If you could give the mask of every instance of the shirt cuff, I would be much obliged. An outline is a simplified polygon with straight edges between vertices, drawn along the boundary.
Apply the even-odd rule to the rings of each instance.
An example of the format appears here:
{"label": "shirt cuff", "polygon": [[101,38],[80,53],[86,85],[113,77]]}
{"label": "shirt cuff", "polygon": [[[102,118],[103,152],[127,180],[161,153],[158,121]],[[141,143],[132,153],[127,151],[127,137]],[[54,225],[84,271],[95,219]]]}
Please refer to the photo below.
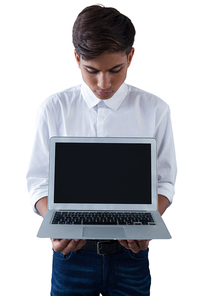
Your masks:
{"label": "shirt cuff", "polygon": [[36,207],[36,203],[41,199],[47,196],[48,196],[48,190],[42,190],[44,191],[40,191],[39,194],[33,194],[35,195],[31,197],[31,204],[34,212],[40,216],[41,216],[39,212],[37,211]]}
{"label": "shirt cuff", "polygon": [[159,183],[158,186],[158,194],[165,196],[169,201],[170,202],[169,206],[171,205],[173,201],[173,197],[175,193],[174,186],[172,184],[168,183]]}

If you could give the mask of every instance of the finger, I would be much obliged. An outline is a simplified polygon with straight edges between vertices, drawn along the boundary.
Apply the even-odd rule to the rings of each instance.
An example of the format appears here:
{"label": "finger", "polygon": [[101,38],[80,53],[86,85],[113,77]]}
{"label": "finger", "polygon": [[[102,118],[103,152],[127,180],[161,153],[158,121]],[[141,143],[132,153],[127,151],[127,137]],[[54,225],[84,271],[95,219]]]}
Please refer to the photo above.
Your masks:
{"label": "finger", "polygon": [[68,244],[61,252],[62,253],[65,255],[67,255],[67,254],[76,250],[78,250],[82,248],[85,243],[83,240],[81,243],[81,240],[71,240]]}
{"label": "finger", "polygon": [[138,241],[139,248],[142,250],[146,250],[148,248],[149,244],[149,240],[141,240],[143,241]]}
{"label": "finger", "polygon": [[79,240],[78,244],[76,246],[76,250],[80,250],[86,243],[86,240]]}
{"label": "finger", "polygon": [[127,240],[119,240],[119,243],[124,247],[127,249],[129,249],[128,243]]}
{"label": "finger", "polygon": [[138,241],[134,240],[136,241],[132,240],[128,240],[128,245],[130,250],[131,249],[134,253],[138,253],[140,250],[140,248],[138,244]]}
{"label": "finger", "polygon": [[64,250],[70,242],[72,240],[68,239],[52,239],[52,245],[55,252],[62,252],[62,250]]}

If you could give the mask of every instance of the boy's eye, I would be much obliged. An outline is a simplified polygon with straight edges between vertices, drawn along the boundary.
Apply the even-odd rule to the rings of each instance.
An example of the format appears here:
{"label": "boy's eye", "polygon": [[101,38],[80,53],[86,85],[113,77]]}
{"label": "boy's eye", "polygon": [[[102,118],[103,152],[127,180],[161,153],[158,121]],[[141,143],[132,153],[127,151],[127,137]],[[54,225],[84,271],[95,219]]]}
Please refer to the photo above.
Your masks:
{"label": "boy's eye", "polygon": [[88,70],[86,67],[87,72],[91,74],[97,74],[98,72],[99,71],[93,70]]}
{"label": "boy's eye", "polygon": [[111,70],[110,73],[119,73],[121,69],[117,69],[119,70]]}

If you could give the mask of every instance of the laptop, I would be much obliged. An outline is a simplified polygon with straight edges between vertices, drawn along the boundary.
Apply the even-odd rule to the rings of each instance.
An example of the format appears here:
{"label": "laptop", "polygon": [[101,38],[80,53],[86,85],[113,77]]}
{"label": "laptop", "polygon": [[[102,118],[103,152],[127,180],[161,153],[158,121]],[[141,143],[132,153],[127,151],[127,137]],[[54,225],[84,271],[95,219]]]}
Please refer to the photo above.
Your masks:
{"label": "laptop", "polygon": [[49,178],[48,209],[37,235],[38,237],[45,238],[67,239],[124,240],[130,239],[135,240],[162,239],[169,239],[171,236],[158,211],[157,180],[157,152],[156,141],[154,138],[90,137],[51,137],[50,142],[49,167]]}

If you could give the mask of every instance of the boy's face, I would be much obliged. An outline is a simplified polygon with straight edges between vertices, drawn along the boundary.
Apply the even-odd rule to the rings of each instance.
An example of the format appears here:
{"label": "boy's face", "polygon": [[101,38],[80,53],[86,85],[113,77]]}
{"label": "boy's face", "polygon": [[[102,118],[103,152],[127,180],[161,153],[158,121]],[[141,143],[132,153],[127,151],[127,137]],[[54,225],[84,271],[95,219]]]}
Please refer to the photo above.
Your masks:
{"label": "boy's face", "polygon": [[105,53],[94,59],[86,61],[79,57],[75,50],[75,57],[81,71],[82,75],[84,81],[98,98],[104,100],[111,98],[116,92],[125,80],[126,79],[128,67],[130,66],[134,52],[134,48],[133,48],[128,56],[124,53]]}

